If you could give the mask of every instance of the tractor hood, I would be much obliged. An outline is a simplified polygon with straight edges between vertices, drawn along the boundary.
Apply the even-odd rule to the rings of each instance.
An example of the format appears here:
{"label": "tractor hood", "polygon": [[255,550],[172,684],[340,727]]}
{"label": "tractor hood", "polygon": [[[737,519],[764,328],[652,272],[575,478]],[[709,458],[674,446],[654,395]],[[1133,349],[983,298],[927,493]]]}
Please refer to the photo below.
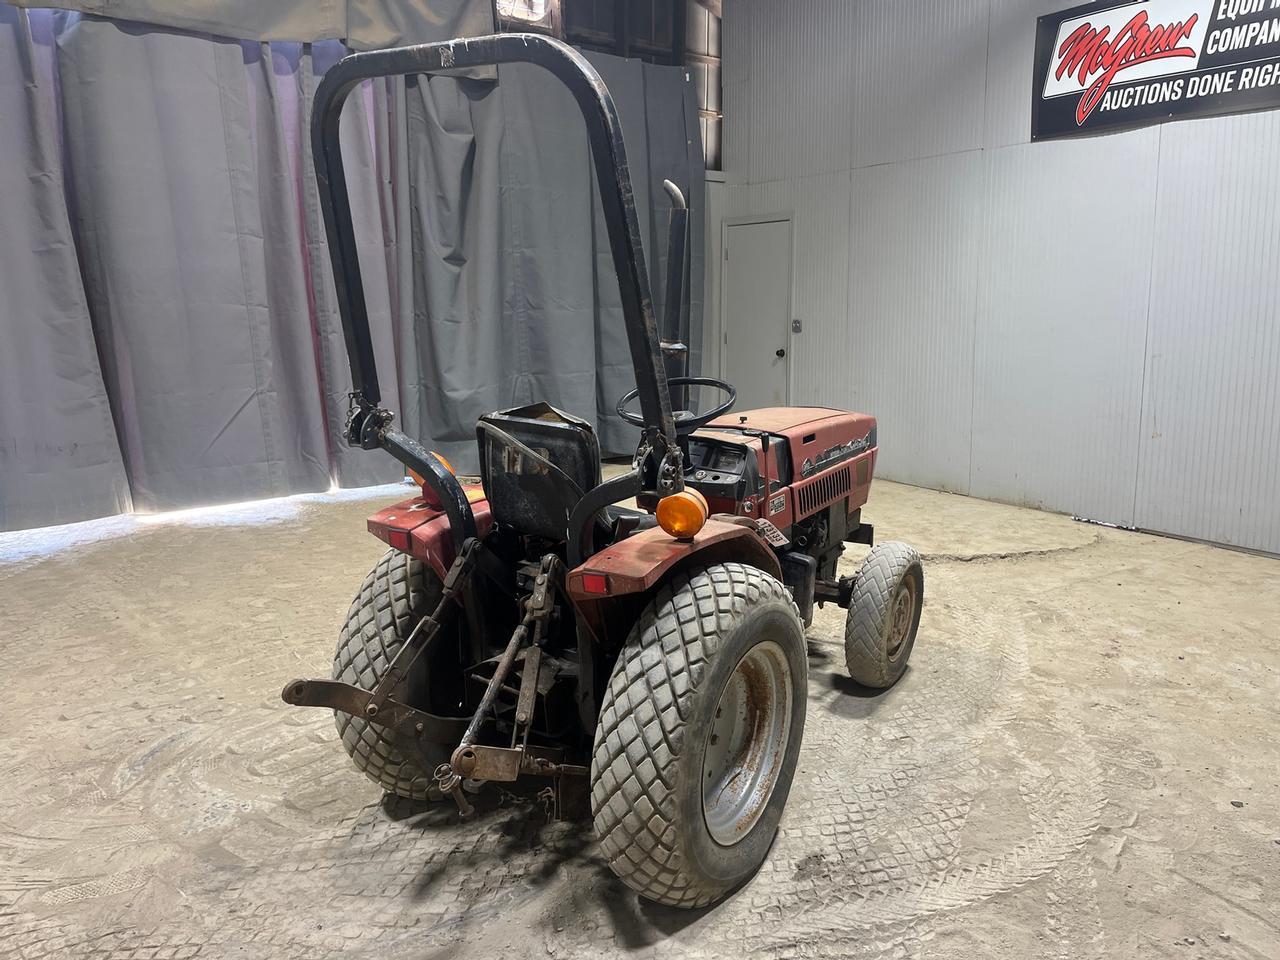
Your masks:
{"label": "tractor hood", "polygon": [[814,407],[773,407],[740,412],[729,413],[710,422],[709,427],[729,427],[739,429],[745,428],[780,434],[808,425],[835,418],[848,417],[848,413],[830,408]]}

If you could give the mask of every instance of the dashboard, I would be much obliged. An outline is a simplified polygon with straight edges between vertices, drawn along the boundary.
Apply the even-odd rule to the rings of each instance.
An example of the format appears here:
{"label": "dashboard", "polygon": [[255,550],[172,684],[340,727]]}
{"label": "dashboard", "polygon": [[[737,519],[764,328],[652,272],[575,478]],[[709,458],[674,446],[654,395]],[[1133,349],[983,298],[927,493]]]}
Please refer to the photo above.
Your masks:
{"label": "dashboard", "polygon": [[746,447],[723,441],[692,437],[689,441],[689,455],[684,480],[706,496],[740,500],[747,495],[749,484],[753,493],[757,472],[754,462],[754,454]]}

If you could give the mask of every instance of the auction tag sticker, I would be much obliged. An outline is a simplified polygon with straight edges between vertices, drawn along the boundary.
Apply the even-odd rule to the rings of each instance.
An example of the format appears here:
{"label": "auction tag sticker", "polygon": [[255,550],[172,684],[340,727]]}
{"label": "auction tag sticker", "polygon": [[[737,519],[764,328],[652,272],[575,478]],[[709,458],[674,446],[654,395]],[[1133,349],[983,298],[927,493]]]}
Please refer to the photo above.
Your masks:
{"label": "auction tag sticker", "polygon": [[759,532],[767,539],[769,543],[776,547],[785,547],[790,543],[777,527],[768,520],[761,518],[756,521]]}

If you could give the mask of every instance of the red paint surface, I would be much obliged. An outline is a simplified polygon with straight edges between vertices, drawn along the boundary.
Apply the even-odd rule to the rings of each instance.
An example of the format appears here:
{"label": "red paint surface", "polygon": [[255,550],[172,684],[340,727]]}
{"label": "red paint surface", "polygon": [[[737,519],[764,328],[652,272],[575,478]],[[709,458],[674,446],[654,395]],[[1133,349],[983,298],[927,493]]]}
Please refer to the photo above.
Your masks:
{"label": "red paint surface", "polygon": [[758,545],[764,543],[752,527],[726,520],[711,518],[691,541],[676,540],[660,528],[653,528],[639,532],[600,551],[568,574],[567,587],[570,596],[576,599],[599,599],[598,595],[586,589],[583,577],[593,574],[607,575],[610,595],[640,592],[653,586],[680,560],[710,546],[745,537],[753,538]]}
{"label": "red paint surface", "polygon": [[[865,437],[876,425],[876,419],[869,415],[816,407],[775,407],[724,415],[711,422],[708,428],[696,432],[696,436],[707,436],[746,445],[756,453],[761,476],[776,482],[773,458],[764,456],[759,439],[720,427],[744,428],[763,431],[783,437],[788,444],[792,463],[792,482],[789,487],[774,491],[767,497],[755,500],[752,510],[739,509],[730,501],[718,499],[712,503],[712,509],[766,519],[785,532],[792,524],[817,511],[798,516],[795,509],[795,494],[797,490],[818,482],[820,478],[838,469],[851,469],[851,489],[847,497],[847,509],[851,512],[867,503],[878,447],[838,463],[808,477],[801,476],[805,460],[816,461],[822,452],[834,446]],[[784,496],[783,509],[774,515],[769,512],[769,501]],[[866,483],[857,483],[857,469],[860,462],[867,463]],[[826,501],[819,509],[834,501]]]}
{"label": "red paint surface", "polygon": [[[440,510],[429,505],[419,496],[401,502],[379,511],[367,519],[367,527],[370,533],[392,546],[424,561],[443,579],[455,557],[454,545],[447,516]],[[492,527],[492,517],[488,503],[479,487],[465,486],[470,500],[479,536],[484,537]],[[404,534],[408,534],[407,551],[402,545]]]}

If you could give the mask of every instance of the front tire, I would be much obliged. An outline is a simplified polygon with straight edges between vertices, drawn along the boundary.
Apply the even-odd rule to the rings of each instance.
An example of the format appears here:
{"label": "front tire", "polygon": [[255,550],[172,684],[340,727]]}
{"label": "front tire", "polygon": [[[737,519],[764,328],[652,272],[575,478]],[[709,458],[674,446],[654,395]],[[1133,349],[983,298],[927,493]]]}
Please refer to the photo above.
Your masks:
{"label": "front tire", "polygon": [[794,774],[802,740],[807,688],[807,656],[801,621],[789,593],[779,581],[754,567],[728,563],[673,576],[645,609],[619,655],[603,699],[592,762],[592,813],[602,852],[615,874],[643,897],[667,905],[694,908],[716,901],[751,876],[763,862],[778,828]]}
{"label": "front tire", "polygon": [[[388,550],[365,579],[350,608],[339,638],[332,666],[333,679],[372,691],[417,623],[439,603],[443,587],[437,575],[420,560],[394,550]],[[437,765],[449,759],[449,746],[428,742],[409,743],[395,731],[340,711],[334,711],[336,726],[344,746],[356,768],[388,792],[414,800],[440,799],[432,774]],[[406,695],[407,703],[419,702],[426,686],[424,657],[416,664],[407,681],[410,688]]]}
{"label": "front tire", "polygon": [[904,673],[915,642],[923,604],[924,578],[921,558],[914,548],[902,542],[888,542],[875,546],[868,555],[855,579],[845,627],[846,664],[852,679],[867,687],[888,688],[897,682]]}

